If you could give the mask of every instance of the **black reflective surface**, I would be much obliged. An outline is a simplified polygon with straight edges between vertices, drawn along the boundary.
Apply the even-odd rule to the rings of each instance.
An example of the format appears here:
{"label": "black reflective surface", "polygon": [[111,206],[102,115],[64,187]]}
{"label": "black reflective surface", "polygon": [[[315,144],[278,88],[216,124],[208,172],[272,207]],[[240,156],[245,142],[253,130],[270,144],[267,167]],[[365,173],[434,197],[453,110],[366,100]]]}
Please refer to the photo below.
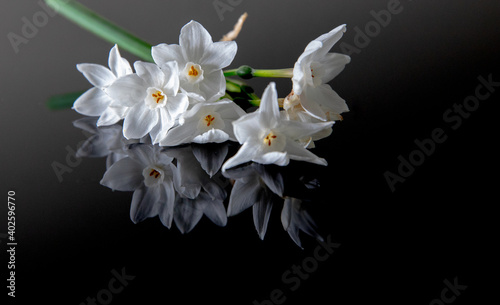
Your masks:
{"label": "black reflective surface", "polygon": [[[500,8],[497,2],[400,1],[401,12],[391,15],[390,23],[364,42],[360,35],[392,1],[243,1],[220,16],[212,1],[161,2],[157,1],[81,1],[153,44],[177,41],[179,29],[192,18],[200,22],[217,38],[229,30],[242,12],[250,14],[238,41],[239,52],[230,68],[245,64],[261,68],[290,68],[309,41],[345,22],[349,29],[342,40],[355,48],[350,65],[330,84],[347,102],[351,110],[335,127],[331,136],[316,143],[315,154],[328,160],[328,168],[294,161],[288,168],[249,166],[223,176],[215,170],[219,160],[203,160],[206,147],[188,146],[162,152],[177,165],[187,162],[198,175],[181,174],[177,177],[196,180],[184,194],[213,194],[227,210],[232,190],[254,189],[261,202],[224,221],[224,216],[194,198],[183,199],[189,209],[175,211],[170,230],[156,217],[138,222],[131,221],[132,192],[113,191],[99,183],[108,169],[128,156],[120,149],[146,147],[150,143],[129,143],[119,138],[119,130],[113,127],[101,132],[79,118],[83,118],[72,110],[50,111],[44,104],[51,95],[88,89],[88,83],[74,66],[82,61],[105,64],[110,45],[87,33],[58,16],[53,16],[15,51],[8,37],[9,33],[22,34],[25,19],[30,20],[43,9],[36,1],[5,1],[0,4],[0,129],[2,133],[2,191],[6,200],[8,190],[16,191],[16,299],[9,298],[4,284],[0,298],[18,303],[49,302],[56,304],[104,303],[117,304],[164,302],[194,304],[204,302],[227,304],[353,304],[370,302],[396,304],[441,304],[442,292],[456,304],[478,304],[494,293],[492,247],[495,243],[495,212],[498,154],[496,140],[500,49],[498,19]],[[1,205],[1,278],[7,277],[7,203]],[[280,97],[288,95],[292,85],[288,80],[277,80]],[[393,193],[384,175],[389,171],[400,177]],[[269,80],[257,79],[249,81],[259,96]],[[237,144],[211,148],[229,156],[236,152]],[[136,212],[137,220],[160,212],[153,207]],[[297,228],[312,234],[298,234],[303,249],[297,246]],[[241,184],[241,175],[248,175],[247,185]],[[315,232],[324,238],[323,244],[316,241]],[[278,195],[281,191],[290,199],[286,202]],[[283,222],[288,223],[290,230],[284,231]],[[134,56],[123,53],[133,63]],[[271,211],[267,225],[266,211]]]}

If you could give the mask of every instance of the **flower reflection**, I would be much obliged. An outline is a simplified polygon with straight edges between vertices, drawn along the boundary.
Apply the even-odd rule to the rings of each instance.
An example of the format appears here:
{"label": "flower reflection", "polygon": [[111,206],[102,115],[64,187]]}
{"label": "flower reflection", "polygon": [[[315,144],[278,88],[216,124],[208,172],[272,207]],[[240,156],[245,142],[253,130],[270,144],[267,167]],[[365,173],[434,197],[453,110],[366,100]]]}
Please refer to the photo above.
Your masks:
{"label": "flower reflection", "polygon": [[[107,157],[107,169],[100,183],[113,190],[133,192],[130,213],[131,220],[136,223],[152,217],[158,216],[163,225],[170,229],[173,221],[181,233],[187,233],[194,229],[204,215],[218,226],[226,226],[228,216],[234,216],[252,207],[254,225],[260,238],[264,240],[273,207],[282,205],[281,220],[283,227],[297,245],[301,248],[300,231],[322,241],[312,218],[304,208],[304,203],[309,199],[303,196],[308,192],[298,191],[297,182],[304,190],[318,187],[316,180],[308,181],[285,172],[288,168],[250,163],[230,169],[222,174],[221,168],[231,148],[229,143],[195,144],[165,148],[146,142],[150,140],[128,140],[123,137],[120,126],[95,127],[95,119],[86,118],[74,122],[75,126],[92,134],[78,150],[79,157]],[[284,184],[294,185],[289,192]]]}
{"label": "flower reflection", "polygon": [[150,145],[141,144],[131,147],[128,151],[128,156],[114,163],[106,172],[100,183],[114,190],[134,192],[131,205],[130,214],[131,219],[135,224],[149,217],[159,216],[161,221],[166,227],[170,228],[173,216],[175,196],[173,184],[173,175],[174,167],[172,163],[172,158],[163,153],[159,147]]}

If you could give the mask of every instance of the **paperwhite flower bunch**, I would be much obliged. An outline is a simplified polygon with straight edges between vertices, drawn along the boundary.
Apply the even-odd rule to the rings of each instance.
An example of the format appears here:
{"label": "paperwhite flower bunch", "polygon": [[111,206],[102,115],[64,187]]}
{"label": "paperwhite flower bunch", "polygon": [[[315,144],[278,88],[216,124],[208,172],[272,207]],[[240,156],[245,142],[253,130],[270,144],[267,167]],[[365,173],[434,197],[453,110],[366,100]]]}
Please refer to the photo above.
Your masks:
{"label": "paperwhite flower bunch", "polygon": [[[237,44],[233,41],[214,42],[206,29],[196,21],[191,21],[180,30],[179,44],[161,44],[152,47],[151,55],[155,62],[136,61],[133,66],[121,56],[116,45],[110,51],[108,63],[109,68],[96,64],[80,64],[76,67],[94,87],[87,91],[75,101],[73,109],[84,115],[98,117],[97,126],[110,126],[123,119],[123,136],[129,140],[150,137],[152,144],[163,146],[173,146],[189,143],[220,143],[230,140],[242,144],[240,150],[224,164],[223,170],[251,161],[263,164],[287,165],[290,160],[301,160],[323,165],[328,163],[309,151],[314,141],[330,135],[333,122],[342,118],[340,114],[349,110],[345,101],[337,95],[327,83],[340,73],[350,60],[349,56],[328,52],[346,30],[345,25],[340,26],[310,42],[295,64],[293,70],[289,69],[294,90],[283,100],[281,112],[275,84],[271,82],[260,99],[254,98],[261,105],[257,111],[248,114],[232,100],[232,96],[226,86],[226,76],[238,75],[244,78],[259,77],[257,71],[247,67],[225,75],[224,69],[232,63],[237,51]],[[272,73],[264,77],[273,77]]]}

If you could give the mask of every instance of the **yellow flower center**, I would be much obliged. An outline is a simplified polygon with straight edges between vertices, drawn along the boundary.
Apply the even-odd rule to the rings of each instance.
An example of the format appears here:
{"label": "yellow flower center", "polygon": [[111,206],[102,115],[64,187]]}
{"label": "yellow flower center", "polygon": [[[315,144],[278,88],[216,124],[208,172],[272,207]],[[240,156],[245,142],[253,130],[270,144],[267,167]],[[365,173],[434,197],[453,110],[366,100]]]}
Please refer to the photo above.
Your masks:
{"label": "yellow flower center", "polygon": [[271,132],[264,138],[263,143],[269,146],[273,145],[272,144],[272,141],[278,137],[272,132]]}
{"label": "yellow flower center", "polygon": [[152,94],[152,97],[156,99],[156,103],[158,104],[159,103],[165,99],[165,95],[160,91],[157,91]]}
{"label": "yellow flower center", "polygon": [[155,179],[156,177],[156,179],[161,175],[160,172],[156,171],[158,170],[152,169],[149,175],[150,176],[154,176]]}
{"label": "yellow flower center", "polygon": [[198,76],[199,72],[194,66],[195,65],[191,65],[190,70],[189,68],[188,75],[191,76],[196,76],[194,77]]}
{"label": "yellow flower center", "polygon": [[209,127],[215,119],[215,117],[211,115],[207,115],[204,119],[204,121],[208,124],[205,126]]}

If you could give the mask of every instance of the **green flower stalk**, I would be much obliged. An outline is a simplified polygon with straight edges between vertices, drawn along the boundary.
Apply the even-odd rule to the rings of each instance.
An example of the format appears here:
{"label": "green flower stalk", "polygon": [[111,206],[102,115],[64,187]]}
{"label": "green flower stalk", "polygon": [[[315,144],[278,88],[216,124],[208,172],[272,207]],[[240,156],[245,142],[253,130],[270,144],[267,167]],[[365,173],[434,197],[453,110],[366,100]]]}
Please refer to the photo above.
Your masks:
{"label": "green flower stalk", "polygon": [[79,3],[73,0],[46,0],[47,5],[63,16],[92,33],[113,44],[118,44],[120,48],[128,51],[146,61],[152,62],[151,49],[152,46],[148,43],[133,35],[129,32],[123,29]]}

